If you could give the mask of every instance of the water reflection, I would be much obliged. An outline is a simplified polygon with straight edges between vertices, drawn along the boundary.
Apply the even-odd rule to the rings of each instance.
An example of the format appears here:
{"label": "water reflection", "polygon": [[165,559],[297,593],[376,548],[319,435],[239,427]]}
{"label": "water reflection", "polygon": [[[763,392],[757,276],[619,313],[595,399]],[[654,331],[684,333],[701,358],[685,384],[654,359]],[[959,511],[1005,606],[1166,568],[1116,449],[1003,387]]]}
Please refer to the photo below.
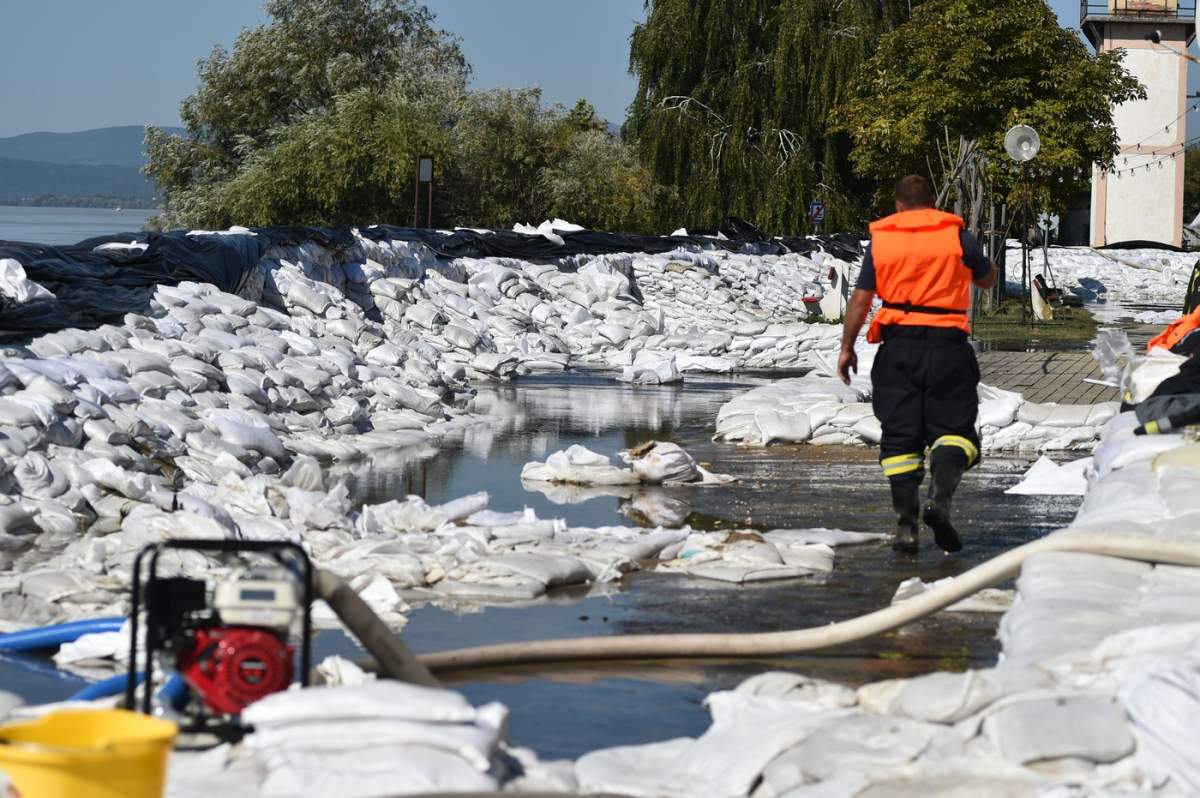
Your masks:
{"label": "water reflection", "polygon": [[[517,383],[481,387],[472,407],[484,420],[442,441],[439,447],[423,447],[330,469],[331,477],[345,479],[356,504],[378,503],[414,494],[436,504],[482,490],[491,495],[491,509],[506,512],[532,507],[543,518],[562,518],[574,526],[640,525],[677,527],[690,522],[693,513],[686,498],[692,490],[591,488],[521,482],[519,475],[524,464],[577,443],[614,459],[618,452],[653,439],[707,438],[720,405],[761,381],[757,379],[707,380],[680,386],[629,386],[598,375],[570,374],[527,378]],[[695,517],[696,526],[711,526],[712,518]]]}

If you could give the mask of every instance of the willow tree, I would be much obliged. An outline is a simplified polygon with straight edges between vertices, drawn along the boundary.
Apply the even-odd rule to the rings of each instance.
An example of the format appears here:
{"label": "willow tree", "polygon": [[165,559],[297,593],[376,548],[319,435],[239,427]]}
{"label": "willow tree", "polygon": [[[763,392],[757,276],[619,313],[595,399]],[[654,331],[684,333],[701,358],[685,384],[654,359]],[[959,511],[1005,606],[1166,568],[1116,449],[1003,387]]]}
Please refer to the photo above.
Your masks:
{"label": "willow tree", "polygon": [[856,71],[870,56],[879,36],[907,20],[910,0],[647,0],[647,20],[636,28],[631,40],[630,68],[639,83],[625,130],[656,179],[677,190],[676,221],[689,225],[713,225],[727,216],[738,216],[775,231],[794,233],[808,230],[808,203],[819,198],[829,205],[828,225],[845,228],[861,225],[863,210],[854,199],[874,187],[855,177],[849,167],[849,137],[830,133],[830,113],[850,97]]}

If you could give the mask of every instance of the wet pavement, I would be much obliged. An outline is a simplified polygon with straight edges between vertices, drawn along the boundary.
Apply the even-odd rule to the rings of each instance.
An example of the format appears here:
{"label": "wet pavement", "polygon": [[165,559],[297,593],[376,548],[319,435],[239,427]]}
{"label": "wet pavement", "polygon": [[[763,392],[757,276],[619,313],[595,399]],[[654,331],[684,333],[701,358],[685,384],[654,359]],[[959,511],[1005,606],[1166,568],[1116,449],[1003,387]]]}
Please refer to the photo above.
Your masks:
{"label": "wet pavement", "polygon": [[1104,375],[1097,360],[1090,353],[1076,353],[1063,351],[1010,352],[991,351],[980,354],[978,358],[983,382],[990,386],[1020,393],[1030,402],[1055,402],[1061,404],[1093,404],[1109,401],[1119,401],[1119,389],[1097,383],[1104,382]]}
{"label": "wet pavement", "polygon": [[[569,374],[526,378],[514,384],[482,387],[475,408],[494,419],[441,449],[400,453],[393,463],[362,464],[341,471],[359,501],[378,501],[416,493],[435,503],[487,489],[492,511],[535,509],[540,517],[561,517],[573,526],[687,524],[700,528],[838,528],[855,531],[890,531],[893,523],[887,489],[871,449],[807,446],[754,449],[711,443],[712,425],[721,403],[763,380],[752,377],[698,379],[683,386],[630,387],[598,375]],[[945,557],[928,542],[918,558],[897,556],[886,543],[838,549],[833,573],[825,577],[740,587],[672,574],[636,573],[619,584],[555,594],[535,604],[459,612],[424,605],[415,609],[401,638],[417,652],[496,642],[587,635],[773,631],[826,624],[886,606],[900,581],[918,575],[927,581],[955,575],[999,553],[1068,524],[1079,504],[1078,497],[1005,496],[1030,461],[991,458],[966,478],[957,505],[969,548],[960,556]],[[789,668],[848,684],[992,664],[999,649],[994,637],[997,616],[944,614],[891,634],[823,654],[761,662],[645,663],[461,674],[452,682],[474,702],[503,701],[512,710],[512,739],[547,758],[572,757],[599,747],[700,734],[710,723],[702,698],[767,668]],[[714,472],[733,474],[739,481],[722,487],[659,489],[593,496],[580,489],[537,490],[519,483],[520,466],[577,442],[607,456],[653,438],[678,442]],[[65,697],[80,685],[0,662],[0,685],[36,702]],[[355,644],[338,633],[324,633],[317,639],[317,653],[362,657]]]}

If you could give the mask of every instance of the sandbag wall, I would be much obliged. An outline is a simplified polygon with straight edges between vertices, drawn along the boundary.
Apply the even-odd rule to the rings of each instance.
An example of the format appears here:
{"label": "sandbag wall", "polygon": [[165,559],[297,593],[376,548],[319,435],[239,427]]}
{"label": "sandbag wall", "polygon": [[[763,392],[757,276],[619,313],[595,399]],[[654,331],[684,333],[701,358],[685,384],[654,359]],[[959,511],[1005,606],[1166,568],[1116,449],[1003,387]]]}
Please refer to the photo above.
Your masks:
{"label": "sandbag wall", "polygon": [[[437,596],[478,600],[532,597],[558,585],[610,579],[642,560],[675,555],[691,532],[650,536],[637,529],[592,534],[538,518],[489,515],[486,495],[438,509],[415,499],[356,509],[345,485],[326,476],[328,463],[369,465],[375,456],[427,450],[487,419],[472,412],[470,380],[506,378],[535,369],[561,369],[573,362],[632,367],[640,356],[679,370],[723,371],[746,366],[803,366],[818,351],[836,346],[836,327],[794,321],[809,291],[819,291],[824,254],[753,256],[724,251],[578,257],[545,264],[496,257],[446,259],[422,242],[352,234],[349,239],[232,231],[190,236],[230,257],[221,284],[175,280],[162,250],[174,238],[98,242],[88,251],[143,264],[142,285],[124,297],[145,307],[108,323],[35,335],[0,351],[0,622],[31,624],[121,611],[132,559],[145,543],[180,536],[301,539],[321,564],[347,574],[383,614],[401,623],[405,605],[398,591],[437,589]],[[46,264],[57,255],[41,253],[23,279],[63,273]],[[184,572],[204,572],[213,563],[188,554],[173,565]],[[711,535],[698,543],[723,557],[723,541]],[[252,269],[235,268],[237,251],[253,255]],[[406,532],[423,533],[397,544],[392,538]],[[46,280],[46,291],[62,291],[62,282]],[[31,302],[53,302],[33,291]]]}
{"label": "sandbag wall", "polygon": [[[716,439],[756,446],[784,443],[823,445],[878,445],[882,430],[870,404],[870,368],[877,348],[859,343],[860,372],[848,387],[835,377],[835,361],[823,353],[816,353],[817,369],[803,377],[776,381],[749,391],[721,406],[716,423]],[[1120,403],[1112,402],[1089,405],[1066,405],[1026,402],[1020,394],[980,385],[979,427],[984,450],[1027,453],[1091,450],[1096,444],[1102,427],[1119,411]]]}

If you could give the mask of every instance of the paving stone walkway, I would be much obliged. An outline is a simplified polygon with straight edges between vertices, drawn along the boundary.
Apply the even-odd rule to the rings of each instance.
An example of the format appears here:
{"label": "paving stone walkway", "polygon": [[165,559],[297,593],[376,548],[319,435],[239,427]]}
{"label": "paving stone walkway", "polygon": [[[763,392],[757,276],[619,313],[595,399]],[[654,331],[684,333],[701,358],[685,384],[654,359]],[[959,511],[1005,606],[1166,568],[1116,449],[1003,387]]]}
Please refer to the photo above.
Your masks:
{"label": "paving stone walkway", "polygon": [[1118,389],[1083,382],[1084,378],[1103,379],[1103,375],[1093,357],[1088,353],[1054,352],[985,352],[978,355],[983,382],[996,387],[1022,393],[1027,401],[1066,404],[1091,404],[1119,400]]}

